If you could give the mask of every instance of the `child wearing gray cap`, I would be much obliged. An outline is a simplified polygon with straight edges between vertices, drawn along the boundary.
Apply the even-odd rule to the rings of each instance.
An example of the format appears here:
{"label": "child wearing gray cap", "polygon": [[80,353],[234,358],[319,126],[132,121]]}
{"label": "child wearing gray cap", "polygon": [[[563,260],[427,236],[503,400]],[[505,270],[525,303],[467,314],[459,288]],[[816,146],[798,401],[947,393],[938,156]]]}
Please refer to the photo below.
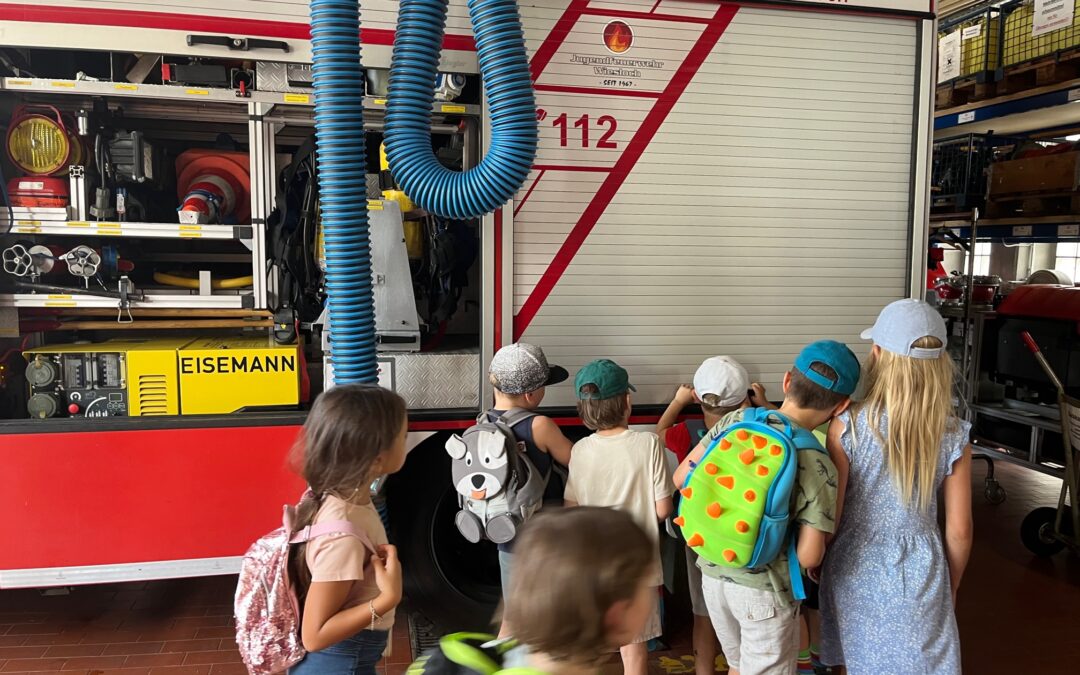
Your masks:
{"label": "child wearing gray cap", "polygon": [[[546,387],[565,381],[568,377],[567,371],[559,366],[549,364],[541,347],[526,343],[514,343],[504,347],[495,354],[489,366],[489,380],[494,388],[495,407],[487,412],[490,422],[505,416],[516,439],[524,444],[527,456],[540,473],[551,476],[545,495],[545,503],[561,502],[563,484],[552,471],[555,463],[564,467],[569,464],[572,445],[551,418],[534,413],[543,402]],[[499,558],[504,599],[509,586],[510,571],[513,563],[512,542],[499,545]],[[503,626],[502,634],[508,627]]]}

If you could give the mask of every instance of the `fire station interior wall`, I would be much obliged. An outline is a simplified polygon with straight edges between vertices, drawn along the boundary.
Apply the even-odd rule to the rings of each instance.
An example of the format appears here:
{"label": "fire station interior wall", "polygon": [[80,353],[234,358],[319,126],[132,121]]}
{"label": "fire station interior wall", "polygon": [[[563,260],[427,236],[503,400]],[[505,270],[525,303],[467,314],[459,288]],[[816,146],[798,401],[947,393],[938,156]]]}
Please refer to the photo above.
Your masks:
{"label": "fire station interior wall", "polygon": [[[917,22],[901,19],[740,7],[525,329],[519,339],[543,345],[549,359],[574,372],[591,359],[609,356],[629,369],[638,404],[666,403],[679,383],[689,382],[702,359],[722,353],[736,358],[779,400],[783,375],[802,346],[821,337],[845,341],[863,358],[869,347],[858,338],[884,304],[907,295],[915,97],[917,73]],[[517,197],[513,222],[512,304],[518,326],[536,288],[607,174],[601,171],[548,170],[540,181],[536,169]],[[648,98],[572,95],[540,90],[537,101],[549,116],[541,123],[542,145],[537,165],[612,166],[654,101]],[[699,29],[691,25],[626,19],[635,32],[632,58],[678,61]],[[562,107],[572,122],[585,113],[618,117],[617,149],[591,148],[561,147],[555,115]],[[567,4],[558,0],[534,0],[524,9],[531,49],[536,50]],[[603,54],[603,43],[574,28],[548,68],[569,62],[562,50]],[[544,404],[573,404],[572,385],[551,388]],[[599,33],[610,19],[584,16]],[[664,0],[659,5],[680,12],[692,5]],[[579,130],[570,127],[570,146],[580,144]]]}
{"label": "fire station interior wall", "polygon": [[[31,5],[22,1],[0,0],[0,44],[109,51],[122,47],[123,51],[308,63],[312,59],[308,29],[310,0],[39,0]],[[372,68],[389,68],[398,4],[397,0],[363,0],[361,22],[367,34],[362,54],[365,65]],[[186,35],[193,34],[226,34],[232,37],[262,37],[287,42],[289,53],[266,49],[234,53],[223,47],[191,47],[186,44]],[[445,34],[452,38],[471,38],[471,29],[465,0],[450,0]],[[474,50],[444,49],[442,65],[447,72],[476,73],[478,69]]]}

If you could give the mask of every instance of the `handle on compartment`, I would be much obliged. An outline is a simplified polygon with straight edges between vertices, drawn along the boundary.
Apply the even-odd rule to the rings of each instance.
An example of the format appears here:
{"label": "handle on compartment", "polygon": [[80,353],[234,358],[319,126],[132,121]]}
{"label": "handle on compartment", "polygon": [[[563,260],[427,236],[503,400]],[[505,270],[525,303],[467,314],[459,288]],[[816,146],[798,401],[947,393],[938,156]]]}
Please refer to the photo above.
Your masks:
{"label": "handle on compartment", "polygon": [[278,50],[286,53],[290,51],[289,45],[283,41],[248,38],[237,38],[226,36],[188,34],[186,38],[188,46],[216,46],[225,47],[233,51],[247,51],[259,49],[269,49]]}

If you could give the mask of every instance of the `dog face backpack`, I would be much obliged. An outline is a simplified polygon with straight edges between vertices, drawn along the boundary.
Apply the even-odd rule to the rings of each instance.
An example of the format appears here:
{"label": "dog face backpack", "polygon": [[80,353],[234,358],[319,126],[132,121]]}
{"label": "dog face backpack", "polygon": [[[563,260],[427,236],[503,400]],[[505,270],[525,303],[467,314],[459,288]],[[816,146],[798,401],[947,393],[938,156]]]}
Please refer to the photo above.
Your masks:
{"label": "dog face backpack", "polygon": [[[779,412],[758,408],[744,410],[742,421],[729,426],[710,444],[701,460],[690,472],[681,491],[681,500],[675,524],[680,528],[687,543],[701,559],[718,566],[734,568],[758,568],[775,560],[786,544],[788,548],[792,590],[798,600],[804,597],[802,577],[795,551],[795,537],[789,533],[789,512],[798,470],[797,450],[825,451],[811,432],[794,426]],[[781,422],[782,430],[769,425],[770,418]]]}
{"label": "dog face backpack", "polygon": [[542,475],[527,457],[524,444],[518,441],[512,430],[516,424],[535,415],[532,411],[513,409],[491,422],[485,412],[461,435],[450,436],[445,446],[452,460],[452,479],[459,498],[460,510],[455,518],[458,529],[469,542],[476,543],[485,538],[497,544],[507,543],[513,539],[520,525],[541,508],[545,489],[549,475]]}

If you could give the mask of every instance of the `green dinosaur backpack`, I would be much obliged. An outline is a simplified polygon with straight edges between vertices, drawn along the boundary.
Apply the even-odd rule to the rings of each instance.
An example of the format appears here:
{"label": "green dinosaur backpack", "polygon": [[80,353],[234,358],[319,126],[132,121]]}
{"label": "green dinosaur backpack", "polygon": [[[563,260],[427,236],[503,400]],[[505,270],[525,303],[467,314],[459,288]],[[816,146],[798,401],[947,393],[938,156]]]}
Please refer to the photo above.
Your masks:
{"label": "green dinosaur backpack", "polygon": [[[681,491],[681,499],[675,524],[679,526],[689,547],[702,559],[717,566],[736,568],[758,568],[771,562],[787,547],[792,588],[796,599],[805,599],[802,577],[795,551],[795,539],[789,529],[789,510],[798,470],[796,453],[801,450],[826,451],[811,432],[793,425],[782,413],[761,408],[744,410],[742,420],[726,428],[713,440],[700,461],[690,472]],[[769,425],[770,419],[779,422],[782,430]]]}
{"label": "green dinosaur backpack", "polygon": [[500,640],[493,635],[461,632],[441,637],[438,647],[424,654],[411,665],[407,671],[407,675],[545,675],[543,671],[522,667],[504,667],[507,653],[519,645],[513,640]]}

